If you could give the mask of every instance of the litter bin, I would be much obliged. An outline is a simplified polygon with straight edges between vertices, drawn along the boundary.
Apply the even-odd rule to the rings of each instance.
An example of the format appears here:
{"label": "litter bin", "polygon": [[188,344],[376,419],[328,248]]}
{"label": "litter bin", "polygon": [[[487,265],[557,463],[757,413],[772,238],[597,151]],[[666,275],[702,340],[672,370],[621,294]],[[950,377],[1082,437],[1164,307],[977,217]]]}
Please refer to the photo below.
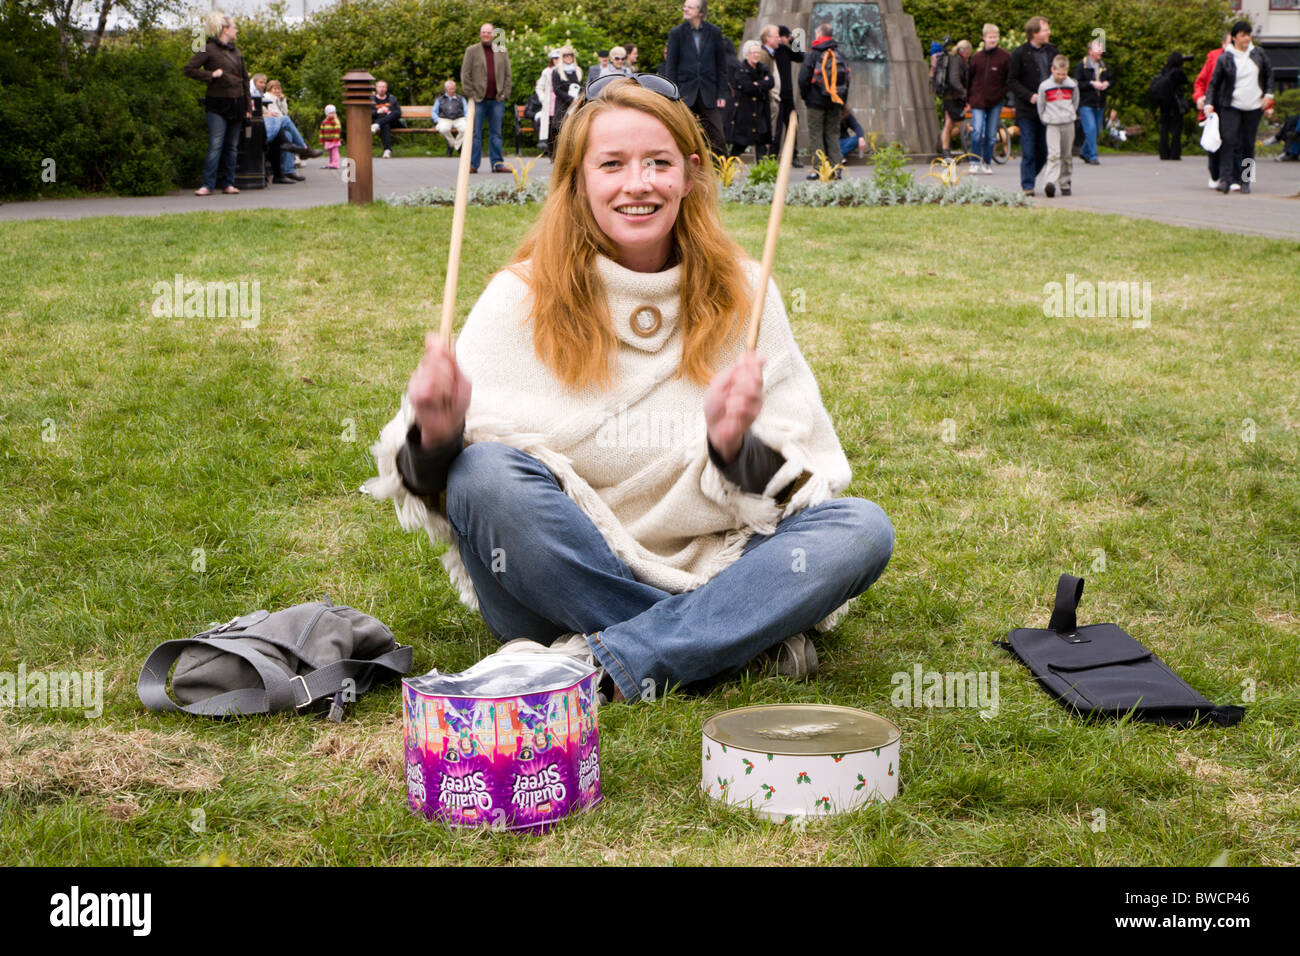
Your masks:
{"label": "litter bin", "polygon": [[266,146],[266,132],[263,120],[259,115],[245,120],[241,130],[237,160],[235,186],[241,190],[265,188],[267,183],[265,150]]}

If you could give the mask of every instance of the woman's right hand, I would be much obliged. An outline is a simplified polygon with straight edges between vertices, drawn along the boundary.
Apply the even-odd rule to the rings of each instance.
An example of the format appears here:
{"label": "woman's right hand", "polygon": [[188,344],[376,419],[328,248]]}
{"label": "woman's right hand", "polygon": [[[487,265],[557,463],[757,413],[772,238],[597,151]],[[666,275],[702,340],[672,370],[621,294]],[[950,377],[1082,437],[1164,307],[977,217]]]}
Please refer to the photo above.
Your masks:
{"label": "woman's right hand", "polygon": [[212,78],[215,79],[219,78],[223,75],[223,71],[220,67],[212,72]]}
{"label": "woman's right hand", "polygon": [[471,382],[460,369],[455,359],[454,350],[443,343],[438,333],[430,330],[426,336],[426,351],[411,378],[408,393],[420,431],[422,448],[432,448],[450,441],[462,427],[471,397]]}

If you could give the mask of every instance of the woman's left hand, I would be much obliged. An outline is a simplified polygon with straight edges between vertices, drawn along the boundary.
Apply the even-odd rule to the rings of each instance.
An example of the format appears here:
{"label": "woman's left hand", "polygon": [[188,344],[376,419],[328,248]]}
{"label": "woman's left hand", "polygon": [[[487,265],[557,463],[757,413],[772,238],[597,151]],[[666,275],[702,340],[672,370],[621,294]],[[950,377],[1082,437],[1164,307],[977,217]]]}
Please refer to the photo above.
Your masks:
{"label": "woman's left hand", "polygon": [[762,386],[762,369],[767,359],[754,352],[747,351],[729,368],[715,375],[705,396],[705,413],[709,441],[727,464],[731,463],[739,452],[745,435],[761,411],[763,401]]}

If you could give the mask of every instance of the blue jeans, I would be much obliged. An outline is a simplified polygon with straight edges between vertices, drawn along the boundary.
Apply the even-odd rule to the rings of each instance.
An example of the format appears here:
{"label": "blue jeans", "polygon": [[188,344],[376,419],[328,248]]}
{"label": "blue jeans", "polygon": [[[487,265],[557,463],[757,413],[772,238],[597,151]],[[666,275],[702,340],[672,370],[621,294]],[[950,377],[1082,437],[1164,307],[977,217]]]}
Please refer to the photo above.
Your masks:
{"label": "blue jeans", "polygon": [[[267,144],[271,143],[283,131],[285,141],[305,149],[306,143],[291,118],[274,116],[264,116]],[[287,150],[281,150],[281,175],[286,175],[295,171],[295,155]]]}
{"label": "blue jeans", "polygon": [[672,684],[684,685],[737,672],[763,651],[815,625],[850,598],[864,592],[883,572],[893,551],[894,527],[875,503],[855,498],[832,499],[779,521],[774,536],[751,536],[740,558],[695,590],[676,595],[638,581],[626,564],[614,554],[590,518],[563,492],[553,474],[537,459],[509,446],[488,442],[469,445],[454,459],[448,475],[446,510],[488,628],[501,641],[524,636],[548,644],[566,632],[584,633],[592,651],[628,701],[653,688],[659,693]]}
{"label": "blue jeans", "polygon": [[850,156],[857,150],[859,137],[855,134],[843,137],[839,140],[841,156],[844,160]]}
{"label": "blue jeans", "polygon": [[989,108],[971,109],[972,127],[972,150],[981,160],[984,165],[993,165],[993,153],[1001,110],[1001,104]]}
{"label": "blue jeans", "polygon": [[472,138],[471,169],[477,169],[482,159],[482,132],[484,120],[488,121],[490,129],[490,162],[492,169],[503,163],[502,146],[502,127],[505,105],[501,100],[477,100]]}
{"label": "blue jeans", "polygon": [[1098,132],[1101,127],[1103,119],[1103,112],[1102,108],[1081,106],[1079,110],[1079,117],[1084,136],[1081,151],[1081,158],[1087,161],[1098,159],[1097,140]]}
{"label": "blue jeans", "polygon": [[1046,126],[1035,116],[1016,116],[1020,129],[1021,155],[1021,186],[1023,190],[1033,190],[1037,176],[1047,162]]}
{"label": "blue jeans", "polygon": [[205,112],[209,134],[209,148],[204,162],[203,175],[203,185],[210,190],[235,185],[236,168],[240,134],[243,123],[242,118],[228,121],[217,113]]}

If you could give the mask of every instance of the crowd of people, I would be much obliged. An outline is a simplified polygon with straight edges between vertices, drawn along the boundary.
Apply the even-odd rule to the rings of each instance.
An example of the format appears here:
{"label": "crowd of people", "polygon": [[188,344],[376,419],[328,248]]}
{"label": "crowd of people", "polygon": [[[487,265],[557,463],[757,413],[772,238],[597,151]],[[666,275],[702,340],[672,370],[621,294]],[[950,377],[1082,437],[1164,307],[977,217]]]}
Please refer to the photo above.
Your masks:
{"label": "crowd of people", "polygon": [[[309,147],[291,118],[280,82],[259,73],[250,77],[241,54],[234,44],[238,30],[233,18],[214,10],[208,19],[208,36],[203,49],[196,52],[184,68],[185,75],[207,84],[204,104],[209,136],[209,148],[205,158],[202,184],[195,195],[208,196],[219,190],[227,195],[241,192],[235,184],[239,143],[244,124],[258,118],[265,126],[266,159],[272,171],[272,183],[289,184],[306,179],[296,170],[302,160],[322,155],[322,150]],[[337,169],[337,142],[330,156]]]}
{"label": "crowd of people", "polygon": [[[1009,53],[999,47],[1000,31],[993,23],[984,25],[980,51],[963,39],[949,47],[937,42],[931,48],[931,86],[943,101],[944,122],[939,143],[945,157],[952,158],[952,137],[970,110],[972,152],[981,173],[990,174],[1000,114],[1008,95],[1013,101],[1021,148],[1021,189],[1032,197],[1040,187],[1047,197],[1072,194],[1072,158],[1076,121],[1082,133],[1080,157],[1085,164],[1100,164],[1097,139],[1103,127],[1108,93],[1114,81],[1101,40],[1093,40],[1076,66],[1051,43],[1051,25],[1046,17],[1036,16],[1026,21],[1026,41]],[[1273,115],[1273,72],[1266,54],[1251,42],[1252,26],[1244,20],[1233,25],[1219,50],[1210,51],[1192,89],[1202,122],[1217,112],[1221,146],[1208,154],[1210,187],[1225,192],[1249,192],[1260,118]],[[1148,86],[1148,100],[1160,115],[1159,153],[1161,160],[1180,160],[1188,79],[1183,67],[1196,58],[1175,50]],[[1117,117],[1112,109],[1107,126],[1120,138]]]}
{"label": "crowd of people", "polygon": [[[999,27],[985,23],[978,51],[967,39],[931,44],[930,82],[943,107],[939,146],[945,158],[953,157],[953,141],[969,114],[972,167],[989,176],[1003,108],[1010,101],[1019,133],[1021,188],[1027,195],[1070,196],[1077,124],[1080,159],[1086,164],[1099,165],[1098,139],[1104,130],[1119,142],[1126,136],[1115,111],[1105,112],[1114,79],[1101,39],[1094,39],[1075,66],[1052,43],[1048,18],[1034,15],[1025,24],[1025,41],[1011,51],[1002,48]],[[670,31],[657,74],[673,83],[681,101],[699,121],[710,149],[720,156],[739,156],[752,149],[757,160],[779,151],[797,89],[806,111],[809,152],[837,168],[849,152],[865,153],[867,136],[847,105],[852,76],[829,23],[818,24],[808,50],[796,50],[787,25],[764,24],[758,39],[745,41],[739,50],[706,15],[704,0],[683,0],[683,21]],[[209,19],[210,38],[184,69],[186,74],[206,83],[209,148],[199,195],[232,191],[239,131],[244,122],[261,116],[274,183],[302,182],[301,160],[316,155],[292,120],[280,83],[259,73],[250,78],[235,44],[236,26],[229,16],[215,12]],[[1192,87],[1199,120],[1217,125],[1221,146],[1209,154],[1209,186],[1224,192],[1249,192],[1260,118],[1273,115],[1273,70],[1265,53],[1251,42],[1252,26],[1244,20],[1233,25],[1219,49],[1210,51]],[[470,171],[479,172],[486,127],[490,170],[509,173],[502,152],[502,121],[512,94],[511,61],[492,24],[486,22],[462,56],[460,84],[448,79],[431,112],[450,156],[471,140]],[[535,122],[540,148],[550,157],[571,105],[604,77],[638,75],[639,46],[629,43],[597,51],[597,62],[583,69],[570,45],[551,50],[525,109]],[[1161,160],[1180,160],[1188,78],[1183,67],[1195,58],[1175,50],[1149,85],[1148,100],[1160,116],[1159,153]],[[391,156],[393,130],[404,127],[401,106],[382,78],[372,94],[371,133],[380,137],[385,159]],[[341,134],[334,106],[327,106],[320,139],[331,158],[326,168],[337,168]],[[469,100],[476,104],[473,128],[469,124]],[[1299,144],[1282,155],[1300,159]]]}
{"label": "crowd of people", "polygon": [[[832,166],[840,164],[843,150],[865,150],[865,133],[845,105],[851,75],[829,23],[819,26],[809,52],[792,49],[793,32],[785,25],[764,25],[758,39],[743,43],[738,57],[734,43],[706,18],[703,0],[684,0],[682,23],[670,31],[657,74],[673,82],[682,101],[700,121],[710,149],[721,156],[739,156],[752,149],[757,160],[777,152],[798,90],[808,112],[813,151],[822,150]],[[637,76],[640,51],[634,42],[597,51],[597,62],[583,69],[568,44],[548,51],[548,64],[537,79],[525,112],[534,120],[543,152],[550,157],[569,108],[593,83],[607,76]],[[476,103],[476,128],[466,133],[458,124],[441,128],[450,149],[458,149],[465,134],[471,138],[471,172],[477,172],[482,160],[483,127],[488,129],[490,169],[506,173],[501,152],[501,121],[511,88],[509,53],[494,42],[495,28],[487,22],[480,29],[479,40],[466,48],[461,67],[461,87]],[[794,64],[803,65],[796,75]]]}

